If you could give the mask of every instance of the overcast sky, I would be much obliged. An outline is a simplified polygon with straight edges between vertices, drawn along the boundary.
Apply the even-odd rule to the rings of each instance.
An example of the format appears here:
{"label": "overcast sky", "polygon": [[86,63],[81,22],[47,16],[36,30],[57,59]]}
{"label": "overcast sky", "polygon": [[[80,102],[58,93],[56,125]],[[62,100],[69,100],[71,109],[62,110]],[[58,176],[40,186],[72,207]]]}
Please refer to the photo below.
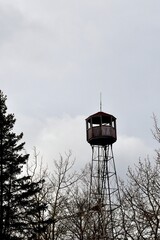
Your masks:
{"label": "overcast sky", "polygon": [[59,155],[72,150],[72,154],[76,159],[76,168],[83,168],[85,164],[91,161],[91,148],[86,141],[85,130],[85,118],[99,110],[99,96],[102,91],[103,111],[112,114],[117,118],[118,140],[114,145],[114,152],[118,173],[124,173],[129,165],[137,162],[139,157],[143,158],[154,153],[155,145],[151,132],[153,124],[152,115],[153,111],[160,120],[159,104],[160,96],[160,0],[153,0],[36,0],[0,0],[0,88],[7,96],[8,111],[15,114],[17,120],[16,127],[17,133],[23,131],[27,150],[30,154],[35,145],[43,157],[43,162],[48,164],[51,171],[53,159],[57,159]]}

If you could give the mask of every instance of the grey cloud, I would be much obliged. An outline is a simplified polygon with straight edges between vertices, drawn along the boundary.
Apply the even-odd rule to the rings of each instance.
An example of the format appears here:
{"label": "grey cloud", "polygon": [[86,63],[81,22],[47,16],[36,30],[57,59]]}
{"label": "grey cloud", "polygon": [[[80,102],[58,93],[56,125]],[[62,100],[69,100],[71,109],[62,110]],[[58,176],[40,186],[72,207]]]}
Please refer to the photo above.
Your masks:
{"label": "grey cloud", "polygon": [[[37,0],[33,1],[0,1],[0,24],[1,31],[0,40],[0,76],[1,88],[8,96],[8,103],[10,108],[17,116],[22,115],[19,122],[23,129],[24,133],[35,127],[36,121],[42,123],[34,133],[38,138],[38,133],[46,122],[46,128],[50,129],[46,118],[56,119],[56,117],[63,118],[64,114],[68,114],[72,118],[83,115],[87,116],[99,110],[99,94],[101,90],[103,97],[103,110],[117,116],[118,134],[133,137],[150,142],[152,122],[151,118],[152,112],[159,114],[159,75],[160,53],[159,49],[160,35],[160,17],[159,12],[160,2],[151,0],[133,1],[123,0],[119,1],[91,0],[46,1]],[[36,119],[24,125],[25,119]],[[28,134],[26,142],[30,140]]]}

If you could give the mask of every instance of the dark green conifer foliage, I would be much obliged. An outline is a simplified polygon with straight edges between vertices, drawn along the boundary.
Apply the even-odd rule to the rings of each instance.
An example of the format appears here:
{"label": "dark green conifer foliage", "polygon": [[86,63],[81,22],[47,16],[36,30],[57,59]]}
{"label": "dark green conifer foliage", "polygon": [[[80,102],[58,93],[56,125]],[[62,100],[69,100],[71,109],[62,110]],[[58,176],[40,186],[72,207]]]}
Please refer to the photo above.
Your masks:
{"label": "dark green conifer foliage", "polygon": [[40,221],[40,213],[45,210],[46,206],[44,202],[38,202],[36,199],[37,194],[41,191],[41,184],[43,180],[37,182],[33,182],[30,176],[24,176],[23,172],[23,168],[29,158],[29,154],[24,154],[24,144],[26,143],[21,143],[22,138],[23,134],[16,135],[13,131],[13,128],[16,120],[13,114],[7,114],[6,97],[1,90],[0,93],[0,239],[4,240],[19,239],[38,239],[38,235],[44,226],[44,223]]}

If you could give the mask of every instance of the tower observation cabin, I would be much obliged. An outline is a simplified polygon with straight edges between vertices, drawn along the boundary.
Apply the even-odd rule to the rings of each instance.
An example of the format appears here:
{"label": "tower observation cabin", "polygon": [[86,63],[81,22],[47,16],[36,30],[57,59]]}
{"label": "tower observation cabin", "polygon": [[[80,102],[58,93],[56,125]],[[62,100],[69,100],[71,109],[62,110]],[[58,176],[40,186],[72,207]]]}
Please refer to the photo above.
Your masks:
{"label": "tower observation cabin", "polygon": [[112,115],[100,111],[90,116],[86,119],[86,130],[87,140],[90,145],[100,145],[98,146],[112,145],[117,140],[116,125],[116,118]]}

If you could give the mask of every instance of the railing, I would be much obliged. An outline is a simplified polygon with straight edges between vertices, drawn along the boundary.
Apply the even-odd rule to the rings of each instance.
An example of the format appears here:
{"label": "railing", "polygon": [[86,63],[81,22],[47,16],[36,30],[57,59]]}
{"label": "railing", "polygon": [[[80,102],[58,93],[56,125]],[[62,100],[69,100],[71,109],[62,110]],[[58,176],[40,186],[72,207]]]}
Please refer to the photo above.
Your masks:
{"label": "railing", "polygon": [[92,138],[105,137],[110,138],[108,137],[115,138],[116,138],[116,132],[115,128],[114,128],[111,126],[98,126],[90,128],[88,130],[88,140]]}

